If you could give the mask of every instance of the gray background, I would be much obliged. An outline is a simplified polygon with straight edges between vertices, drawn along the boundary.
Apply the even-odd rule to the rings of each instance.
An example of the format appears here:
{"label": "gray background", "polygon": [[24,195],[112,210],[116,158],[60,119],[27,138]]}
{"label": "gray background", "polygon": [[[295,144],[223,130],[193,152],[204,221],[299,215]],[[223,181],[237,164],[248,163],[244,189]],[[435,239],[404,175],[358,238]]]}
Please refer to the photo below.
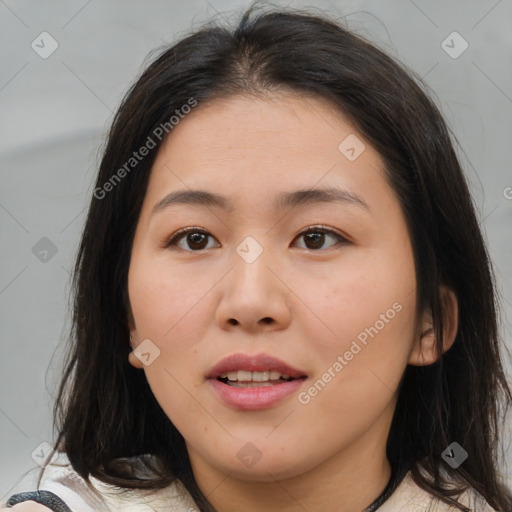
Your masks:
{"label": "gray background", "polygon": [[[0,497],[7,497],[24,472],[37,466],[31,454],[41,452],[40,442],[52,442],[51,413],[69,321],[68,302],[69,276],[92,189],[101,146],[107,128],[124,92],[142,69],[149,51],[167,41],[171,42],[213,15],[231,19],[251,2],[203,0],[171,1],[30,1],[0,0],[0,134],[1,179],[0,200],[1,241],[0,290],[1,389],[0,404]],[[508,0],[463,0],[457,1],[383,0],[371,1],[274,2],[281,5],[317,7],[345,20],[351,28],[369,38],[424,77],[460,143],[460,157],[467,173],[494,263],[502,301],[502,335],[508,346],[512,347],[512,188],[510,161],[512,157],[512,2]],[[456,59],[443,49],[442,42],[456,30],[470,46]],[[30,46],[34,40],[42,47],[39,35],[46,31],[58,42],[58,49],[45,60]],[[461,40],[447,38],[453,53],[462,50]],[[510,354],[505,354],[510,376],[511,370]],[[512,455],[508,449],[508,466],[512,469]],[[512,486],[512,476],[507,468],[508,483]]]}

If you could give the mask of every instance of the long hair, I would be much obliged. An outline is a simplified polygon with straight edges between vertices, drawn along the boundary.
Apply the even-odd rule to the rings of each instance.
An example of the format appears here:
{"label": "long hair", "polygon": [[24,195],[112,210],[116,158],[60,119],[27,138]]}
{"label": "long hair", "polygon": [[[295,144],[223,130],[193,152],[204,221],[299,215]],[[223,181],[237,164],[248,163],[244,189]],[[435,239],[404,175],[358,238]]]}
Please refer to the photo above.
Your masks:
{"label": "long hair", "polygon": [[[497,465],[501,413],[505,414],[512,398],[501,361],[494,276],[475,210],[448,128],[420,78],[360,36],[335,21],[307,10],[276,9],[265,11],[252,4],[233,27],[210,22],[175,43],[162,49],[126,94],[114,118],[106,142],[77,255],[73,276],[72,324],[66,361],[54,408],[54,428],[58,433],[55,449],[65,450],[75,470],[88,481],[90,475],[107,483],[129,488],[159,489],[179,478],[203,511],[214,510],[196,485],[183,437],[159,406],[143,373],[128,364],[130,307],[126,288],[134,234],[154,159],[166,136],[172,136],[173,119],[186,113],[185,105],[198,109],[219,98],[238,94],[263,96],[272,92],[295,92],[306,98],[328,99],[376,149],[384,163],[385,176],[400,202],[412,243],[417,279],[417,300],[420,311],[432,311],[438,353],[442,353],[443,306],[439,290],[441,284],[451,288],[459,301],[459,328],[453,345],[436,363],[426,367],[406,366],[387,443],[387,453],[394,475],[410,470],[416,483],[446,503],[455,504],[455,497],[471,485],[497,510],[512,510],[512,495],[501,480]],[[455,440],[470,454],[458,469],[449,468],[440,455]],[[153,479],[140,479],[124,458],[139,455],[156,456],[142,460],[153,473]],[[133,157],[142,146],[152,147],[144,158]]]}

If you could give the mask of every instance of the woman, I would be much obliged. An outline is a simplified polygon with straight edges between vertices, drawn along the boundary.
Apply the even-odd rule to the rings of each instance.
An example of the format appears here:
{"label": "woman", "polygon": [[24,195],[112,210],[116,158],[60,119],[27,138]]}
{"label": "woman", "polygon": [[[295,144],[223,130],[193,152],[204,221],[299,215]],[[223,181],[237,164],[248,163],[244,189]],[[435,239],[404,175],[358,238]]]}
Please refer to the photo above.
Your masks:
{"label": "woman", "polygon": [[441,114],[407,71],[377,48],[329,19],[287,9],[260,13],[250,7],[234,30],[208,25],[163,51],[128,92],[114,119],[97,178],[75,268],[75,301],[72,343],[55,410],[59,434],[55,454],[36,492],[19,493],[8,499],[8,506],[63,510],[155,510],[248,511],[342,510],[346,512],[402,510],[512,510],[512,496],[500,479],[496,464],[500,413],[512,399],[500,358],[491,267],[466,183]]}

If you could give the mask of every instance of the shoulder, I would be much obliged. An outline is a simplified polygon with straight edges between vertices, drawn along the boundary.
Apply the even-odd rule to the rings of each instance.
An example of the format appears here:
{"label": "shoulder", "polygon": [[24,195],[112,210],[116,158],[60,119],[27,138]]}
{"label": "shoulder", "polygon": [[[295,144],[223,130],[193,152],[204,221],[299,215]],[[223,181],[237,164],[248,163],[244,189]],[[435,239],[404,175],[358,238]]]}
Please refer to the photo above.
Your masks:
{"label": "shoulder", "polygon": [[0,511],[25,512],[49,512],[50,509],[45,506],[31,500],[30,500],[15,505],[9,508],[5,507],[0,508]]}
{"label": "shoulder", "polygon": [[[403,512],[461,512],[456,507],[446,504],[433,495],[416,484],[409,471],[400,484],[393,493],[376,512],[395,512],[399,510]],[[457,499],[459,503],[467,507],[472,511],[477,512],[497,512],[485,500],[482,496],[473,489],[469,488],[460,495]]]}
{"label": "shoulder", "polygon": [[[41,471],[39,467],[32,469],[15,488],[1,505],[7,509],[17,512],[21,510],[38,510],[46,512],[49,510],[71,512],[77,511],[90,512],[97,510],[108,510],[102,505],[100,496],[96,497],[87,484],[74,470],[65,452],[57,452],[43,469],[40,485],[37,487],[37,479]],[[99,508],[94,508],[99,505]]]}
{"label": "shoulder", "polygon": [[[58,452],[44,470],[43,476],[38,490],[34,492],[33,477],[30,483],[24,480],[7,499],[6,503],[0,503],[0,507],[7,507],[14,512],[33,511],[48,512],[48,510],[78,512],[115,512],[128,509],[137,512],[149,511],[164,512],[185,512],[197,506],[184,486],[179,480],[162,489],[156,490],[126,489],[107,484],[93,477],[90,478],[91,486],[74,470],[65,452]],[[134,457],[135,466],[138,458]],[[23,503],[17,503],[21,499]]]}

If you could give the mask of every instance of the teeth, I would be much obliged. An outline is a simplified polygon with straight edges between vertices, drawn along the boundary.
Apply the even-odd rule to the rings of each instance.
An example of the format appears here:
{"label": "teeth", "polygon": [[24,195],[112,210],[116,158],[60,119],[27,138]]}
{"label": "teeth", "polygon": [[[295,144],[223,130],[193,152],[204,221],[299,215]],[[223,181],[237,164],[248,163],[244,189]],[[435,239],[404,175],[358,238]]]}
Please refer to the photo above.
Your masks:
{"label": "teeth", "polygon": [[239,370],[235,371],[225,372],[220,375],[220,378],[225,379],[226,377],[229,381],[252,382],[267,382],[273,380],[278,380],[281,378],[286,380],[290,379],[290,374],[282,374],[277,371],[253,371]]}
{"label": "teeth", "polygon": [[259,382],[266,382],[270,380],[270,378],[269,371],[256,371],[252,372],[249,373],[252,373],[252,381]]}

